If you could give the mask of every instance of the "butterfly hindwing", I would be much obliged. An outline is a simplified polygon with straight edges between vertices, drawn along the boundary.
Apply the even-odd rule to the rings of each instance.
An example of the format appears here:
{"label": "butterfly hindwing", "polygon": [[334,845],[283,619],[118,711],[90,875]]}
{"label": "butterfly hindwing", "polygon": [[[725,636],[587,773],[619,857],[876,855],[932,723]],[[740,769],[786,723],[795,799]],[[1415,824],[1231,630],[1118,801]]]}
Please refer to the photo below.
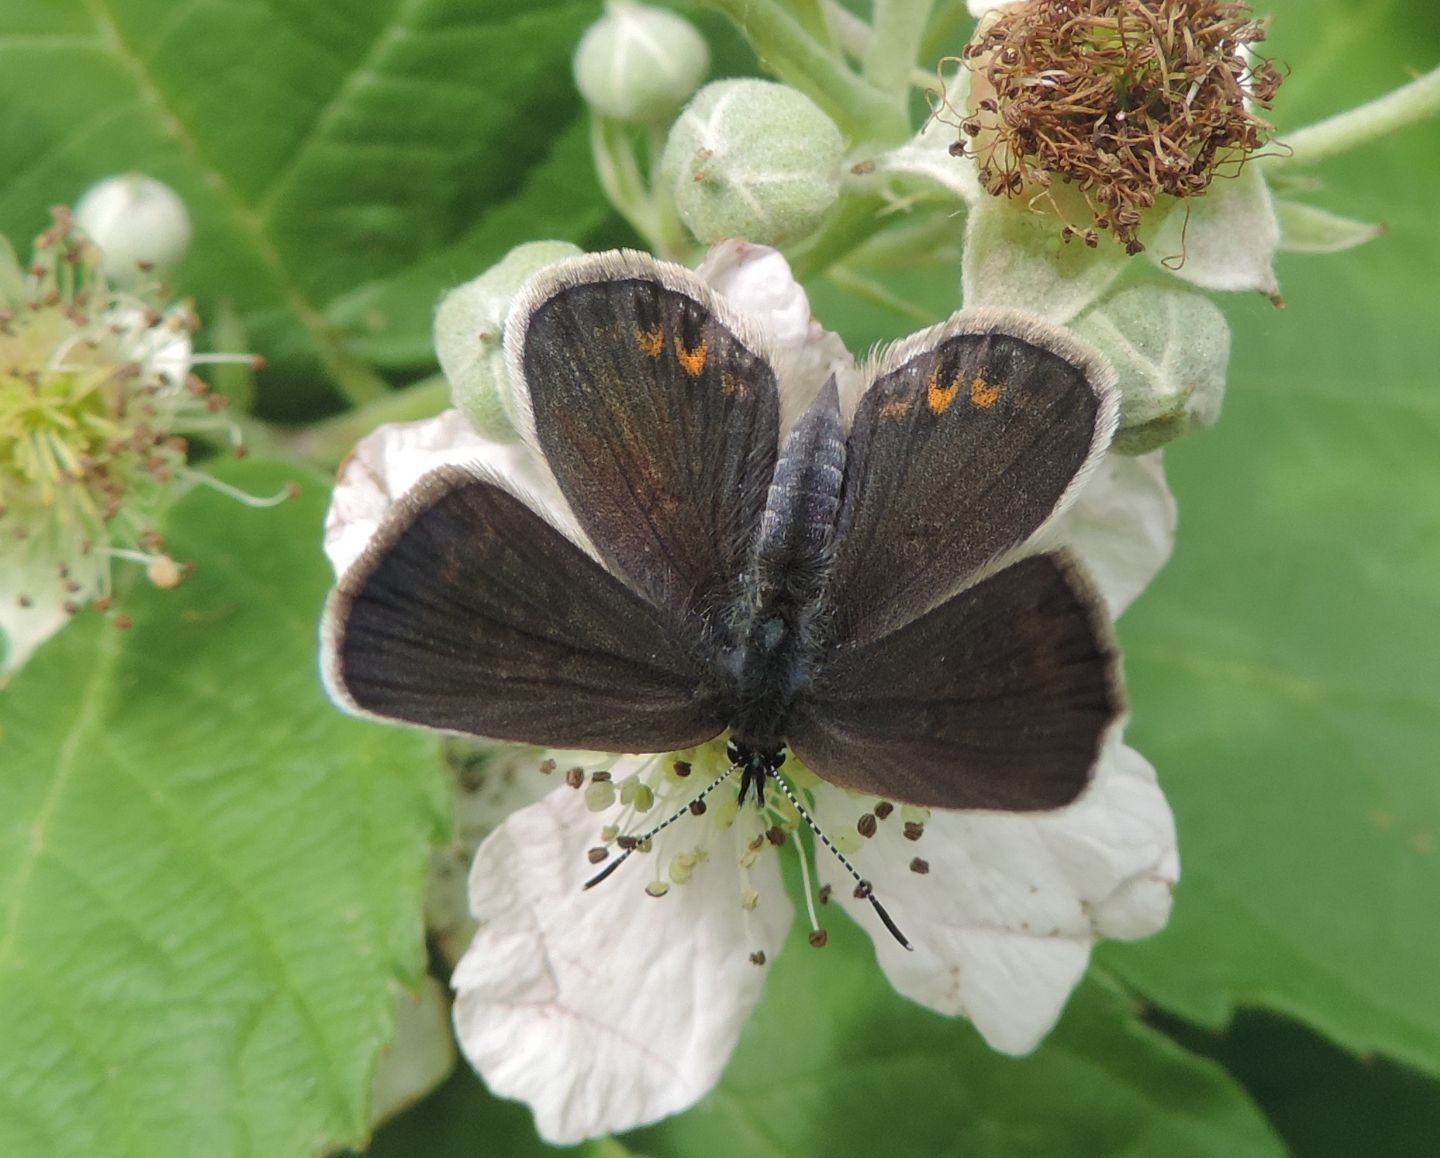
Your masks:
{"label": "butterfly hindwing", "polygon": [[1100,356],[1059,330],[1013,310],[964,310],[946,323],[906,340],[882,358],[856,410],[847,445],[846,480],[830,594],[836,604],[836,635],[842,642],[878,638],[941,602],[1002,555],[1024,542],[1067,501],[1077,481],[1107,448],[1117,420],[1112,371]]}
{"label": "butterfly hindwing", "polygon": [[1056,808],[1072,802],[1088,784],[1107,730],[1123,709],[1123,692],[1108,614],[1074,560],[1063,552],[1027,557],[960,592],[939,607],[883,638],[840,648],[830,658],[796,708],[787,735],[796,756],[832,784],[885,798],[931,807],[1024,811]]}
{"label": "butterfly hindwing", "polygon": [[658,751],[684,748],[714,737],[725,725],[704,669],[665,612],[653,607],[501,485],[471,470],[452,467],[433,472],[409,493],[332,596],[325,625],[325,675],[334,695],[362,713],[439,729],[546,746],[614,751]]}
{"label": "butterfly hindwing", "polygon": [[733,593],[755,537],[776,458],[779,423],[776,377],[761,341],[693,273],[631,252],[569,262],[534,282],[507,322],[507,353],[513,373],[523,384],[534,439],[579,522],[607,565],[661,607],[713,634]]}

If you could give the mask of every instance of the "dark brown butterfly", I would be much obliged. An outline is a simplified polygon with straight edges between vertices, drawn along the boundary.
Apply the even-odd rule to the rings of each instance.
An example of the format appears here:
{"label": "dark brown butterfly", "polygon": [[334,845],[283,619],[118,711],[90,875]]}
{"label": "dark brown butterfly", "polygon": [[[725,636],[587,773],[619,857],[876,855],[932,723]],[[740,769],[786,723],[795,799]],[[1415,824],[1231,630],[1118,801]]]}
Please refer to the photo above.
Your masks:
{"label": "dark brown butterfly", "polygon": [[1117,418],[1111,371],[1100,357],[1060,331],[1012,310],[969,310],[897,344],[877,360],[848,423],[833,378],[785,433],[775,367],[763,336],[689,271],[629,252],[566,261],[533,281],[507,321],[506,350],[528,428],[588,544],[564,534],[507,481],[478,468],[438,469],[407,494],[332,596],[325,630],[326,678],[338,700],[364,715],[555,748],[655,753],[692,747],[728,731],[742,796],[762,794],[788,750],[829,783],[895,801],[954,809],[1047,810],[1072,802],[1086,786],[1123,698],[1108,617],[1075,559],[1062,552],[1025,553],[1025,544],[1064,507],[1108,446]]}

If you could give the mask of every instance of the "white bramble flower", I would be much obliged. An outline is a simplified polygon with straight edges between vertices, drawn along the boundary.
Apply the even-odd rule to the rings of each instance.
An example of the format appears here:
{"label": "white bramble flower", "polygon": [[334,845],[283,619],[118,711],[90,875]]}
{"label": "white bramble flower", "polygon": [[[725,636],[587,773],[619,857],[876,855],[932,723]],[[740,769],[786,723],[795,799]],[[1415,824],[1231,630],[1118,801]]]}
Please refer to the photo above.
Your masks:
{"label": "white bramble flower", "polygon": [[179,486],[196,479],[219,485],[188,467],[186,434],[232,431],[220,397],[190,371],[195,359],[190,337],[198,322],[186,305],[165,306],[154,289],[115,290],[100,271],[98,249],[74,228],[69,211],[58,209],[55,225],[37,239],[33,264],[22,269],[8,244],[0,238],[0,627],[4,647],[0,678],[18,669],[37,647],[89,603],[110,608],[112,561],[123,558],[143,565],[151,582],[168,589],[181,581],[186,569],[168,555],[154,519]]}
{"label": "white bramble flower", "polygon": [[[1100,937],[1142,938],[1165,924],[1178,871],[1173,819],[1148,763],[1114,737],[1087,792],[1070,807],[1043,814],[963,813],[898,805],[835,788],[791,759],[783,771],[832,842],[871,883],[914,946],[909,953],[889,934],[837,860],[819,848],[811,861],[794,806],[778,791],[758,810],[725,790],[693,803],[730,766],[723,737],[689,751],[649,756],[554,752],[534,756],[555,787],[506,818],[481,845],[470,874],[470,904],[479,928],[454,973],[455,1023],[461,1048],[495,1093],[528,1102],[545,1139],[562,1144],[643,1124],[691,1106],[717,1083],[792,923],[795,908],[782,882],[781,856],[799,856],[813,945],[825,943],[820,914],[842,906],[873,938],[879,964],[899,992],[942,1014],[968,1016],[995,1049],[1018,1054],[1031,1050],[1054,1024]],[[523,443],[496,443],[476,433],[456,410],[425,422],[382,428],[364,440],[342,470],[326,527],[326,548],[339,574],[350,568],[395,502],[425,473],[448,462],[478,462],[510,483],[562,528],[575,523],[537,454]],[[1175,511],[1155,454],[1136,458],[1109,456],[1046,536],[1077,551],[1115,615],[1139,593],[1169,556]],[[778,252],[732,241],[714,249],[700,270],[712,287],[767,334],[781,371],[782,412],[794,415],[832,372],[853,395],[860,377],[839,339],[813,321],[805,295]],[[675,817],[602,887],[583,888],[602,867],[668,817]]]}

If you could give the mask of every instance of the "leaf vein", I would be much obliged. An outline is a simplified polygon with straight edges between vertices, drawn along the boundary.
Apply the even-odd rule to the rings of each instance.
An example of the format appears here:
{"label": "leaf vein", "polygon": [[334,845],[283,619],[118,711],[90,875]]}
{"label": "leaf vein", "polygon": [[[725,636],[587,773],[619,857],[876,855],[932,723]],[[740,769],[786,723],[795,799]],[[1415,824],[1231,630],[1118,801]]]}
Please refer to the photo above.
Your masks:
{"label": "leaf vein", "polygon": [[144,62],[125,41],[109,7],[112,0],[85,0],[105,50],[129,73],[145,103],[154,110],[165,130],[181,147],[223,201],[292,312],[310,338],[324,367],[353,402],[364,402],[384,395],[388,388],[376,373],[344,349],[321,313],[300,288],[274,242],[261,215],[243,199],[226,174],[204,160],[196,139],[177,115]]}

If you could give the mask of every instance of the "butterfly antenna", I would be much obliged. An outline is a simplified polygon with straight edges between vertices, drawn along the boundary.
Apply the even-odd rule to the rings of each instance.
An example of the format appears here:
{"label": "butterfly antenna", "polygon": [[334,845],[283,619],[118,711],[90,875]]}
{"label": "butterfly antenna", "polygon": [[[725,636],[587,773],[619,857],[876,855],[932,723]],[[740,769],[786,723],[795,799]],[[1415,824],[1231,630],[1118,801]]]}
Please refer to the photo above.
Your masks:
{"label": "butterfly antenna", "polygon": [[653,838],[687,814],[694,812],[696,805],[701,803],[714,791],[728,780],[740,766],[739,762],[731,764],[724,773],[715,779],[686,804],[652,829],[638,837],[619,837],[616,842],[623,842],[624,853],[584,884],[583,889],[587,890],[601,883],[619,868],[634,851],[646,846]]}
{"label": "butterfly antenna", "polygon": [[899,944],[913,952],[913,947],[875,895],[872,884],[862,877],[847,858],[831,841],[801,802],[782,775],[777,774],[772,778],[814,834],[835,857],[856,882],[855,897],[869,901],[883,924]]}
{"label": "butterfly antenna", "polygon": [[829,849],[855,880],[855,897],[869,901],[883,925],[889,930],[891,936],[912,952],[915,948],[906,938],[878,898],[873,885],[856,871],[855,867],[821,830],[808,810],[782,776],[776,774],[775,783],[812,831],[819,842]]}

